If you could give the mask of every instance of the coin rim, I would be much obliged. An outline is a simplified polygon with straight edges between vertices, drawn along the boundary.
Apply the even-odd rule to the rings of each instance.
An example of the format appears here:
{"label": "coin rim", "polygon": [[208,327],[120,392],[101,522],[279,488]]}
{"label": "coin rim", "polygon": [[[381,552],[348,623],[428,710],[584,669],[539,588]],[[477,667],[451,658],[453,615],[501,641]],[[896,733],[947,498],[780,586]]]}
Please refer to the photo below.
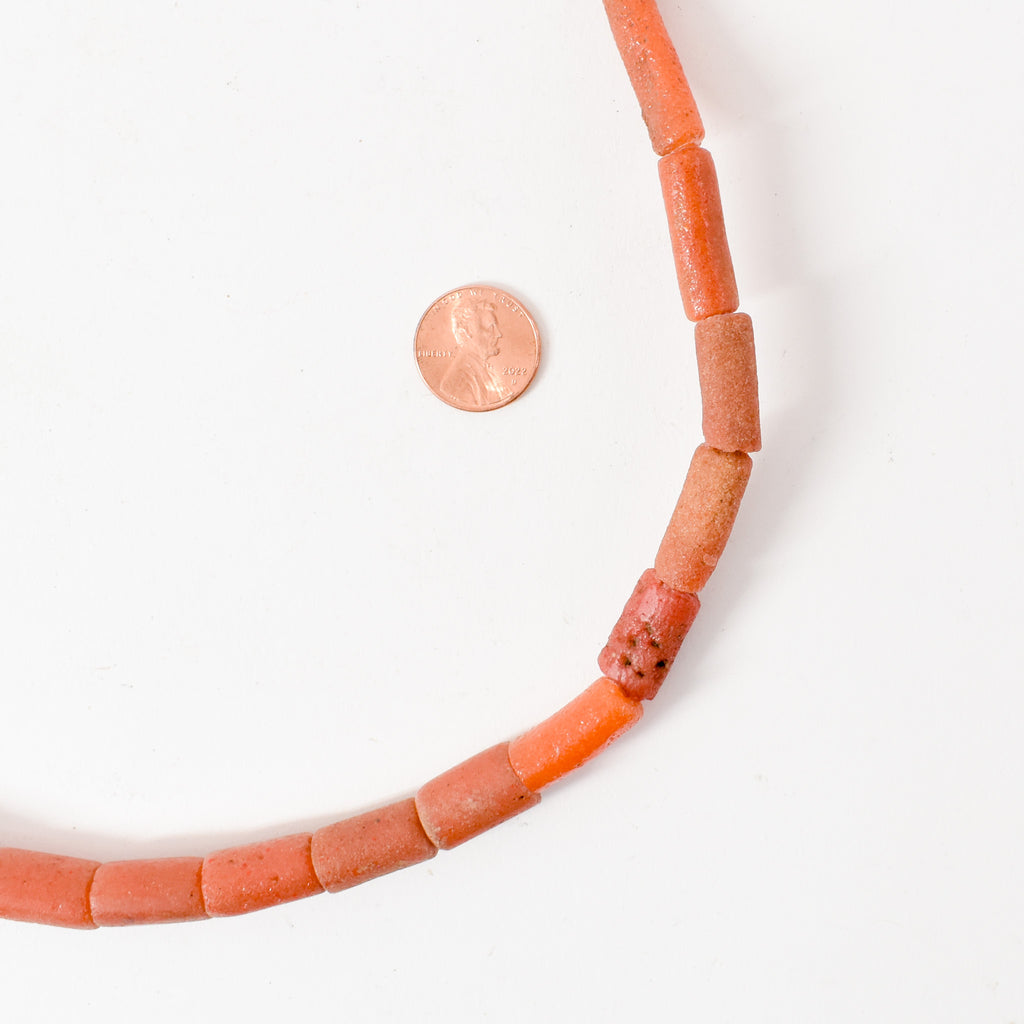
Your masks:
{"label": "coin rim", "polygon": [[[503,408],[520,398],[530,386],[539,368],[542,353],[541,336],[536,320],[528,308],[516,295],[504,288],[483,282],[475,282],[451,289],[441,294],[429,304],[417,323],[413,338],[413,356],[419,374],[428,391],[444,404],[461,411],[483,413]],[[532,329],[536,351],[536,362],[519,391],[501,401],[484,407],[463,405],[450,400],[435,391],[425,376],[417,354],[419,333],[423,323],[432,310],[447,296],[474,288],[483,289],[503,294],[516,303]]]}

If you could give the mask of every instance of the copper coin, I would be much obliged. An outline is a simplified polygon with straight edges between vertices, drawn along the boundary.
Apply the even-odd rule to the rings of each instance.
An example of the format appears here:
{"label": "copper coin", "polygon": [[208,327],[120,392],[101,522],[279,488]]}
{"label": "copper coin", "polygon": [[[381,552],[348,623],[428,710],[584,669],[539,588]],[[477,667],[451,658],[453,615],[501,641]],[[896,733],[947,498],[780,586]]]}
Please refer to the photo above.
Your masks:
{"label": "copper coin", "polygon": [[486,285],[470,285],[447,293],[433,303],[420,319],[415,338],[415,354],[420,373],[429,389],[445,403],[464,411],[487,411],[505,406],[521,395],[534,377],[540,359],[540,337],[535,321],[523,305],[506,292]]}

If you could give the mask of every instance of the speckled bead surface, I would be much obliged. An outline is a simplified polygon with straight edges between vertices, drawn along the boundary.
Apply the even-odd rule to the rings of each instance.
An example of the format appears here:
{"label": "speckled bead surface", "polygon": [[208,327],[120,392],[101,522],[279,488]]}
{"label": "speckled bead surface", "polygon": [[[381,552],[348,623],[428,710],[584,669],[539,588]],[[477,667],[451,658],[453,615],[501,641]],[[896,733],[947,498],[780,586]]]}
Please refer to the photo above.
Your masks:
{"label": "speckled bead surface", "polygon": [[614,38],[638,101],[655,152],[662,155],[680,146],[699,144],[704,137],[704,127],[691,91],[657,5],[649,0],[605,0],[605,7]]}
{"label": "speckled bead surface", "polygon": [[530,790],[537,791],[578,768],[595,756],[642,718],[643,709],[639,702],[626,695],[618,684],[609,678],[602,677],[553,715],[509,744],[509,758],[515,772]]}
{"label": "speckled bead surface", "polygon": [[695,324],[696,353],[702,399],[704,439],[709,445],[724,451],[757,452],[761,447],[761,435],[756,361],[752,320],[747,314],[738,312],[706,318]]}
{"label": "speckled bead surface", "polygon": [[533,806],[540,801],[540,796],[525,786],[510,764],[506,742],[487,749],[425,784],[415,796],[416,807],[426,834],[439,849],[451,849]]}
{"label": "speckled bead surface", "polygon": [[212,917],[238,915],[273,906],[323,892],[323,887],[316,876],[311,859],[311,833],[293,835],[218,851],[205,858],[202,870],[202,891],[207,913]]}
{"label": "speckled bead surface", "polygon": [[657,694],[700,608],[700,602],[695,594],[676,590],[663,583],[652,568],[642,574],[598,659],[599,667],[604,674],[619,683],[626,694],[636,700],[651,699]]}
{"label": "speckled bead surface", "polygon": [[100,865],[97,861],[13,848],[0,848],[0,916],[14,920],[76,928],[94,928],[90,907],[89,892],[93,877]]}
{"label": "speckled bead surface", "polygon": [[101,864],[95,874],[90,893],[91,910],[95,925],[106,926],[180,922],[207,918],[202,893],[201,878],[203,859],[198,857],[181,857],[140,860],[128,860]]}
{"label": "speckled bead surface", "polygon": [[707,149],[687,147],[671,153],[659,160],[659,169],[679,287],[686,315],[692,321],[735,311],[739,304],[739,297],[724,224],[718,180],[713,160]]}
{"label": "speckled bead surface", "polygon": [[743,452],[723,452],[704,443],[695,452],[681,493],[656,556],[654,569],[659,579],[668,586],[680,591],[696,593],[701,590],[715,569],[731,533],[739,506],[751,472],[752,459]]}
{"label": "speckled bead surface", "polygon": [[337,892],[399,869],[413,865],[436,856],[437,850],[424,831],[413,799],[409,798],[323,827],[313,834],[311,851],[314,868],[321,883],[328,892]]}

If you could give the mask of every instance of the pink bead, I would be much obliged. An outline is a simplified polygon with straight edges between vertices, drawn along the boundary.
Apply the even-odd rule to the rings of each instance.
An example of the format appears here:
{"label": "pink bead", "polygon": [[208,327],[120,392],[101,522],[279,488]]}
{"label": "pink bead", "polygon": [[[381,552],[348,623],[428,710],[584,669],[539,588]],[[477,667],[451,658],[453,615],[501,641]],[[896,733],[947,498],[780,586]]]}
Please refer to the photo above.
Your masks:
{"label": "pink bead", "polygon": [[699,599],[693,593],[679,592],[661,582],[653,569],[648,569],[641,576],[636,586],[598,659],[599,668],[608,677],[619,683],[626,694],[635,700],[652,699],[657,693],[700,607]]}

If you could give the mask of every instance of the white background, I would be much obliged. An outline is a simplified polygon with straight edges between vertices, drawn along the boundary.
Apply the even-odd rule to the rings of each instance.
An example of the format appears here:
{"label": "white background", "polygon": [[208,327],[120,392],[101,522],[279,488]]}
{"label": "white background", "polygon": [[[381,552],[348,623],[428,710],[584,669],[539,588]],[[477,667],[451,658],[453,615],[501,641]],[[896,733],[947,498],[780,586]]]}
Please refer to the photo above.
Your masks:
{"label": "white background", "polygon": [[[20,3],[6,9],[0,34],[0,309],[0,843],[100,859],[192,854],[317,826],[405,795],[449,765],[542,719],[598,677],[595,657],[640,572],[651,563],[701,427],[691,336],[674,278],[654,158],[599,3],[225,2]],[[1024,1017],[1024,744],[1020,360],[1022,13],[1010,0],[970,5],[679,0],[663,8],[702,110],[719,173],[741,295],[757,329],[765,441],[729,548],[674,672],[639,728],[523,816],[436,860],[346,893],[208,923],[81,933],[0,921],[3,1019],[14,1021],[346,1020],[381,1021],[1022,1022]],[[493,414],[462,414],[438,402],[416,376],[411,335],[422,312],[443,291],[478,280],[509,288],[535,312],[545,339],[542,369],[524,398]]]}

